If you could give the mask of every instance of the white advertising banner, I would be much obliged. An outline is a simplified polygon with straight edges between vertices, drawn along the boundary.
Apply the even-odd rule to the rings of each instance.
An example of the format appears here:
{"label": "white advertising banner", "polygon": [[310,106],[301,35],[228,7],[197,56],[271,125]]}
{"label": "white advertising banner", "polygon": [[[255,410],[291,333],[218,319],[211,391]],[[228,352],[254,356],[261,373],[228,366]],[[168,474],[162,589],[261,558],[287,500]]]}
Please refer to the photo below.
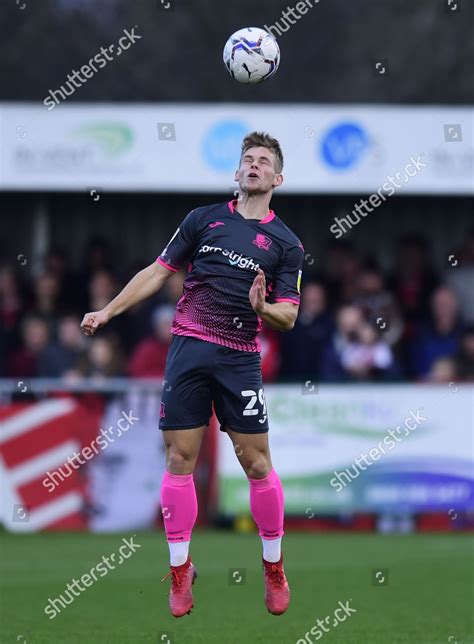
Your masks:
{"label": "white advertising banner", "polygon": [[[474,508],[474,387],[452,383],[446,386],[406,385],[378,386],[289,386],[268,385],[265,390],[270,426],[269,437],[273,464],[284,486],[286,513],[314,517],[319,513],[395,511],[456,511]],[[227,435],[219,431],[218,455],[219,509],[222,514],[232,515],[249,510],[249,485]]]}
{"label": "white advertising banner", "polygon": [[474,152],[473,131],[474,109],[467,107],[434,106],[428,107],[348,105],[259,104],[60,104],[49,110],[43,103],[0,103],[0,190],[55,190],[78,191],[97,188],[116,191],[230,192],[234,189],[233,176],[238,162],[242,137],[251,130],[265,130],[280,140],[285,158],[283,191],[291,193],[342,193],[369,194],[381,191],[387,194],[474,194]]}

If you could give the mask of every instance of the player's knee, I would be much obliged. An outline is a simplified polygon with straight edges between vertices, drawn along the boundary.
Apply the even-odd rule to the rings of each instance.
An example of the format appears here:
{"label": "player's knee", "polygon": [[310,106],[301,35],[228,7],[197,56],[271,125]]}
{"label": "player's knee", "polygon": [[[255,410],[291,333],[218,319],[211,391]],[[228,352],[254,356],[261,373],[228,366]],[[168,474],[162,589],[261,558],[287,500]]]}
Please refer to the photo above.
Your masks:
{"label": "player's knee", "polygon": [[264,454],[259,453],[250,459],[247,463],[245,468],[247,477],[257,479],[266,477],[271,471],[271,466],[268,458]]}
{"label": "player's knee", "polygon": [[169,449],[167,456],[167,469],[172,473],[178,474],[191,473],[194,468],[194,456],[182,451],[175,449]]}

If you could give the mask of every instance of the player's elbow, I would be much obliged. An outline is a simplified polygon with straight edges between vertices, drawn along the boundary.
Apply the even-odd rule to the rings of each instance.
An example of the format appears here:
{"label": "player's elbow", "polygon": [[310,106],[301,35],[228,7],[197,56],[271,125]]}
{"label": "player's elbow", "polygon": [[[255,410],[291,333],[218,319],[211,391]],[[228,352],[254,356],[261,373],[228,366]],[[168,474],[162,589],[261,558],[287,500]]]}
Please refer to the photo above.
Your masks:
{"label": "player's elbow", "polygon": [[156,261],[148,267],[150,270],[150,276],[155,285],[157,290],[175,273],[166,268]]}
{"label": "player's elbow", "polygon": [[298,307],[291,303],[284,302],[278,304],[280,311],[280,317],[279,321],[280,325],[280,330],[285,332],[293,329],[295,325],[297,314]]}
{"label": "player's elbow", "polygon": [[293,306],[292,304],[292,309],[291,314],[288,320],[287,331],[288,331],[292,330],[295,326],[298,314],[298,307]]}

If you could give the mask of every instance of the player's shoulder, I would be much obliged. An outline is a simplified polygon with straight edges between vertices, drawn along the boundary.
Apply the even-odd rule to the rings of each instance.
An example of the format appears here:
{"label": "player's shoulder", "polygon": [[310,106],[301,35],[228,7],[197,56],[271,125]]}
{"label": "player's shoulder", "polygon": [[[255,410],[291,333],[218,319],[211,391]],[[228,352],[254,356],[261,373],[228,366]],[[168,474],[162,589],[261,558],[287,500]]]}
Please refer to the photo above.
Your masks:
{"label": "player's shoulder", "polygon": [[228,202],[220,202],[222,203],[210,204],[196,207],[188,213],[188,217],[196,221],[201,221],[208,216],[210,216],[221,213],[222,214],[228,211]]}
{"label": "player's shoulder", "polygon": [[304,248],[302,243],[298,236],[294,232],[277,214],[273,221],[281,239],[284,244],[287,248],[299,247],[304,253]]}

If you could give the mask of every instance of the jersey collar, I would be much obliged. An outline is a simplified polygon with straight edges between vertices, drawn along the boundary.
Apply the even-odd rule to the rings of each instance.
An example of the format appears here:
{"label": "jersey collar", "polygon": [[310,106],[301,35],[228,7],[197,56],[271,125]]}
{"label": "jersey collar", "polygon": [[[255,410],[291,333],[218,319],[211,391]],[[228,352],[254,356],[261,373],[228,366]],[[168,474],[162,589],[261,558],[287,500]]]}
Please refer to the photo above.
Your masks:
{"label": "jersey collar", "polygon": [[[260,219],[259,224],[266,224],[273,220],[275,218],[275,214],[273,210],[269,210],[267,215],[261,220]],[[233,213],[237,206],[238,201],[239,200],[235,199],[228,202],[228,206],[231,212]]]}

